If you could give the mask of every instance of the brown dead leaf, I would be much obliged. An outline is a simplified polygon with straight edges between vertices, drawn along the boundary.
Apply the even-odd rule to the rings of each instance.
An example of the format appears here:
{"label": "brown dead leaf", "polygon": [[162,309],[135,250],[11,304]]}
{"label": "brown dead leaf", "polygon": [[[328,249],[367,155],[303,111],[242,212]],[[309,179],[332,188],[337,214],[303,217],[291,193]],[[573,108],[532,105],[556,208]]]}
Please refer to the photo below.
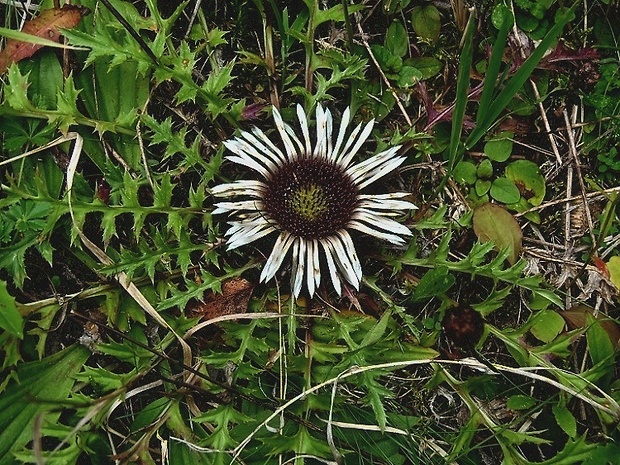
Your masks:
{"label": "brown dead leaf", "polygon": [[245,313],[247,310],[249,300],[252,293],[253,287],[250,282],[242,278],[236,277],[228,280],[222,283],[222,292],[217,294],[215,293],[205,296],[204,301],[191,301],[188,305],[187,309],[189,314],[194,317],[201,317],[207,320],[226,315]]}
{"label": "brown dead leaf", "polygon": [[[80,5],[65,5],[61,8],[54,8],[42,11],[38,17],[32,20],[26,21],[21,32],[52,41],[60,42],[60,28],[70,29],[76,27],[82,17],[89,13],[89,9]],[[11,39],[7,41],[5,48],[0,51],[0,74],[4,73],[12,63],[18,62],[33,55],[38,50],[44,45]]]}
{"label": "brown dead leaf", "polygon": [[568,310],[558,312],[563,316],[563,317],[571,329],[584,328],[588,325],[588,315],[597,320],[601,328],[606,332],[616,350],[620,344],[620,328],[616,322],[606,316],[599,313],[595,316],[592,309],[585,305],[578,305]]}

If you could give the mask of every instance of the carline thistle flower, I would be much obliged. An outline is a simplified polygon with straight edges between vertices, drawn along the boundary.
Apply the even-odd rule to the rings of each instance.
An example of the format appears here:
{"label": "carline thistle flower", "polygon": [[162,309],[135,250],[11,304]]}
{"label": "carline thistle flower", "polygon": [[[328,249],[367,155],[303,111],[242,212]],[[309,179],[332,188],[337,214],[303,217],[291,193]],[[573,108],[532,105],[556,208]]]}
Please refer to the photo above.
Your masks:
{"label": "carline thistle flower", "polygon": [[211,192],[218,197],[239,197],[239,200],[216,203],[213,214],[230,213],[238,218],[227,231],[229,249],[235,249],[274,232],[280,233],[260,276],[261,282],[270,280],[281,266],[288,253],[292,248],[292,266],[291,285],[294,296],[299,297],[305,279],[309,295],[313,296],[321,281],[321,255],[326,263],[334,289],[341,295],[341,276],[358,290],[362,275],[361,265],[348,229],[353,229],[397,245],[406,244],[402,236],[411,236],[411,230],[391,218],[417,207],[402,198],[410,194],[402,192],[374,195],[362,194],[363,189],[377,180],[391,173],[404,162],[405,157],[396,155],[400,146],[392,147],[356,164],[352,161],[373,130],[374,119],[364,125],[360,124],[347,135],[347,128],[351,119],[350,108],[344,111],[335,144],[332,139],[333,120],[330,112],[317,105],[316,116],[316,140],[313,148],[306,115],[302,107],[298,104],[297,111],[301,132],[301,137],[284,121],[277,109],[273,107],[273,117],[282,142],[282,149],[274,143],[257,127],[223,143],[233,155],[225,156],[228,160],[250,168],[261,176],[263,180],[240,180],[214,187]]}

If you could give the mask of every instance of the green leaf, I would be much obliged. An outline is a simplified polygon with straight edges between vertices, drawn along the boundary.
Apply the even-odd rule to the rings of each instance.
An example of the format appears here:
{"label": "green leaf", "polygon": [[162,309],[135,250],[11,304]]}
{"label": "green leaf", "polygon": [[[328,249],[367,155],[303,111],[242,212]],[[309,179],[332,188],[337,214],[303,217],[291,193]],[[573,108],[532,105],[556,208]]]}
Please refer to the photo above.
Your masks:
{"label": "green leaf", "polygon": [[536,206],[540,205],[544,199],[546,192],[546,187],[545,180],[540,171],[538,165],[528,160],[518,160],[509,164],[506,168],[505,173],[506,177],[514,182],[520,189],[521,194],[531,205]]}
{"label": "green leaf", "polygon": [[390,321],[392,312],[388,310],[384,312],[381,318],[377,323],[364,337],[360,345],[360,348],[370,345],[378,341],[382,338],[385,333],[387,326],[388,322]]}
{"label": "green leaf", "polygon": [[487,194],[490,189],[492,184],[491,181],[482,179],[478,179],[475,184],[475,191],[477,196],[481,197],[486,194]]}
{"label": "green leaf", "polygon": [[455,167],[453,173],[453,177],[456,182],[472,185],[476,182],[477,178],[476,173],[476,166],[472,162],[466,161],[460,161]]}
{"label": "green leaf", "polygon": [[558,425],[571,439],[575,438],[577,434],[577,428],[576,421],[574,417],[570,411],[563,405],[559,404],[556,404],[552,406],[552,411]]}
{"label": "green leaf", "polygon": [[441,30],[440,12],[434,5],[429,4],[424,6],[415,6],[412,11],[412,25],[414,30],[418,35],[419,37],[432,43],[436,42],[438,40]]}
{"label": "green leaf", "polygon": [[487,157],[493,161],[502,162],[507,160],[510,156],[512,152],[514,134],[510,132],[503,132],[485,143],[484,152]]}
{"label": "green leaf", "polygon": [[389,52],[393,55],[401,57],[405,56],[407,54],[409,47],[409,42],[407,32],[401,22],[396,19],[389,27],[385,37],[385,46]]}
{"label": "green leaf", "polygon": [[565,322],[563,317],[556,312],[551,310],[542,310],[536,317],[536,322],[530,329],[531,333],[539,340],[545,343],[549,343],[557,337],[561,333],[564,328]]}
{"label": "green leaf", "polygon": [[455,278],[448,271],[447,267],[441,267],[427,271],[425,275],[420,280],[412,298],[415,301],[419,301],[442,295],[450,289],[455,282]]}
{"label": "green leaf", "polygon": [[417,69],[413,67],[409,66],[403,66],[398,74],[397,85],[402,88],[407,88],[412,86],[418,83],[423,77],[422,73]]}
{"label": "green leaf", "polygon": [[23,364],[17,367],[17,381],[9,385],[0,397],[0,465],[11,465],[16,463],[12,453],[20,450],[33,439],[33,423],[38,415],[45,414],[47,423],[55,423],[60,415],[59,403],[67,399],[75,382],[73,376],[78,373],[90,355],[87,349],[77,344],[40,361]]}
{"label": "green leaf", "polygon": [[493,174],[493,167],[492,162],[488,159],[484,159],[478,164],[476,173],[478,177],[478,178],[485,179],[491,178]]}
{"label": "green leaf", "polygon": [[496,200],[505,204],[512,204],[518,202],[520,198],[520,193],[514,182],[505,177],[499,177],[492,182],[490,193],[491,197]]}
{"label": "green leaf", "polygon": [[18,65],[14,63],[10,67],[8,71],[8,85],[4,85],[4,96],[6,101],[11,108],[19,112],[22,112],[37,111],[28,98],[27,94],[27,90],[29,86],[28,75],[24,76],[20,73]]}
{"label": "green leaf", "polygon": [[490,203],[486,203],[475,209],[473,217],[473,225],[474,231],[481,242],[493,242],[498,250],[508,249],[509,253],[507,259],[511,265],[516,263],[522,247],[522,232],[519,225],[512,215],[499,205]]}
{"label": "green leaf", "polygon": [[419,70],[422,75],[422,80],[430,78],[440,73],[444,64],[441,61],[434,57],[418,57],[416,58],[409,58],[404,61],[404,65],[408,66],[412,66],[418,70]]}
{"label": "green leaf", "polygon": [[518,394],[519,395],[514,395],[509,397],[506,404],[506,407],[513,410],[526,410],[534,406],[537,402],[537,400],[531,397],[526,395],[522,395]]}
{"label": "green leaf", "polygon": [[23,337],[23,333],[24,323],[23,318],[17,309],[14,298],[9,294],[6,288],[6,282],[0,280],[0,327],[12,335],[22,339]]}
{"label": "green leaf", "polygon": [[620,290],[620,256],[612,256],[607,263],[607,267],[609,272],[610,278],[611,281],[618,290]]}

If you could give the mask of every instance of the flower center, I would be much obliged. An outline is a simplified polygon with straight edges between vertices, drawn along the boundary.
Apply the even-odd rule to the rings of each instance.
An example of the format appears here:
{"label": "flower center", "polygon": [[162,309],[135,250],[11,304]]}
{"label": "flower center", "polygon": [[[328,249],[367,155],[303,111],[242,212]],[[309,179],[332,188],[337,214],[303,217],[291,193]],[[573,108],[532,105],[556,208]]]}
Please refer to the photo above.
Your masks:
{"label": "flower center", "polygon": [[355,209],[357,202],[357,188],[341,167],[324,159],[304,158],[284,164],[267,183],[268,187],[263,196],[265,210],[269,217],[274,220],[281,229],[306,239],[318,239],[331,235],[336,231],[346,227]]}
{"label": "flower center", "polygon": [[302,186],[292,194],[290,201],[290,207],[300,216],[310,221],[314,221],[323,213],[328,209],[328,203],[324,193],[323,187],[313,183],[308,185]]}

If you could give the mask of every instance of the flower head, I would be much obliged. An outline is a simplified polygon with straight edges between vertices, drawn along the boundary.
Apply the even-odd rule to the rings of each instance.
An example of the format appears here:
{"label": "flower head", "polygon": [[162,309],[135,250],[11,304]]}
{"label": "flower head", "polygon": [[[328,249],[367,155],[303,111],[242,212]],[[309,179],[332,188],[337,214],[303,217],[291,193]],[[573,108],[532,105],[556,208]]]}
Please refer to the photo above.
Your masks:
{"label": "flower head", "polygon": [[363,189],[377,180],[393,172],[406,158],[397,154],[399,146],[393,147],[354,165],[353,160],[372,131],[374,120],[364,125],[360,124],[347,135],[347,130],[351,117],[349,108],[345,110],[335,141],[332,137],[333,122],[331,112],[317,105],[316,116],[316,137],[313,146],[306,116],[302,107],[298,104],[297,111],[301,132],[301,137],[284,121],[277,109],[273,107],[273,117],[282,142],[281,146],[276,145],[257,127],[223,143],[232,154],[225,157],[230,161],[249,167],[260,175],[261,180],[241,180],[216,186],[212,191],[215,196],[236,199],[217,203],[213,214],[230,213],[237,217],[227,232],[229,250],[252,242],[273,232],[279,234],[272,251],[261,273],[260,281],[267,281],[275,275],[291,249],[293,262],[291,281],[293,294],[298,298],[305,280],[310,296],[318,288],[321,278],[321,256],[323,256],[334,288],[341,295],[341,277],[357,289],[362,277],[362,269],[348,230],[352,229],[398,245],[405,245],[404,236],[411,236],[410,229],[391,218],[416,207],[411,203],[402,199],[407,193],[394,193],[374,195],[363,194]]}

